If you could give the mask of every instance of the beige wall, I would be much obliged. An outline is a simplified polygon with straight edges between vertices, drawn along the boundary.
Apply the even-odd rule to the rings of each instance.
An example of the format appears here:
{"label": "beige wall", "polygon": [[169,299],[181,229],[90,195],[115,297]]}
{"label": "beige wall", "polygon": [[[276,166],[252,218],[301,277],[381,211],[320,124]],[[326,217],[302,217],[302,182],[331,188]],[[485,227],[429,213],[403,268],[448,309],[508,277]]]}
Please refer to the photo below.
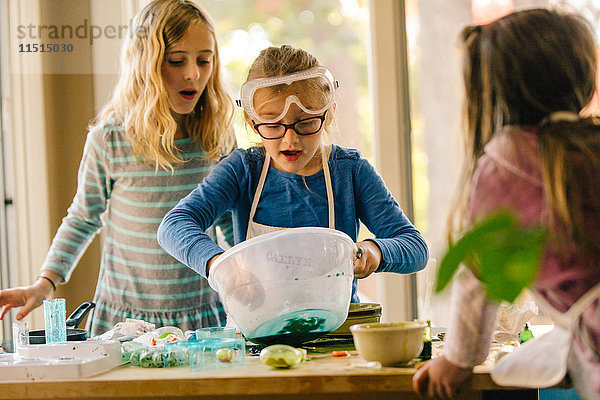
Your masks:
{"label": "beige wall", "polygon": [[[44,114],[46,126],[46,153],[48,192],[49,225],[52,236],[56,232],[76,192],[78,167],[82,154],[87,133],[87,127],[94,114],[94,89],[91,71],[92,55],[91,46],[78,45],[75,51],[67,57],[57,58],[48,58],[44,60],[44,71],[43,80]],[[98,236],[85,253],[71,277],[68,285],[59,286],[55,296],[67,299],[67,314],[71,313],[81,302],[92,301],[98,274],[101,250]],[[44,23],[55,23],[59,21],[63,24],[79,25],[84,18],[90,19],[90,5],[88,1],[41,1],[40,20]],[[63,67],[64,61],[80,66],[83,73],[71,74],[57,74]]]}
{"label": "beige wall", "polygon": [[[88,74],[65,75],[47,74],[44,79],[45,116],[46,124],[47,174],[49,184],[48,193],[50,215],[49,216],[51,232],[56,232],[76,192],[78,167],[82,154],[87,132],[87,126],[94,114],[92,76]],[[82,302],[92,300],[98,274],[101,250],[98,236],[79,262],[75,271],[71,276],[69,284],[58,287],[56,297],[66,297],[68,314]]]}
{"label": "beige wall", "polygon": [[[17,26],[64,24],[79,25],[84,18],[89,18],[90,6],[88,1],[29,0],[25,2],[10,0],[6,5],[7,21],[3,35],[8,48],[9,57],[6,96],[2,103],[6,104],[7,128],[13,142],[13,150],[11,169],[14,174],[15,187],[16,259],[11,274],[11,286],[30,284],[37,276],[53,237],[76,191],[78,167],[87,133],[87,126],[94,115],[94,83],[92,77],[92,47],[84,45],[85,41],[65,40],[76,45],[73,53],[20,53],[17,46],[21,43],[35,42],[35,30],[31,37],[19,38]],[[71,312],[83,301],[92,299],[99,268],[100,248],[98,238],[90,247],[73,274],[69,285],[59,287],[55,296],[67,298],[67,312]],[[39,308],[27,318],[31,329],[43,329],[43,314]]]}

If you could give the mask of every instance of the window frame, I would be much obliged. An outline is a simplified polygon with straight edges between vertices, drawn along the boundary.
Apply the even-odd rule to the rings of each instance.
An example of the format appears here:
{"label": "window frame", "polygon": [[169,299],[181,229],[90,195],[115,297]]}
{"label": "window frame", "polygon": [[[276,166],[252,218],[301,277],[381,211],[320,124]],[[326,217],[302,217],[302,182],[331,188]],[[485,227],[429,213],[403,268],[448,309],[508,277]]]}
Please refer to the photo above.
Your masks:
{"label": "window frame", "polygon": [[[370,85],[373,102],[372,106],[374,145],[373,153],[377,169],[407,216],[414,224],[412,182],[411,143],[411,125],[408,76],[408,62],[405,8],[405,0],[369,0],[371,58]],[[382,321],[410,320],[418,317],[417,304],[416,275],[383,274],[377,274],[377,296],[383,307]]]}

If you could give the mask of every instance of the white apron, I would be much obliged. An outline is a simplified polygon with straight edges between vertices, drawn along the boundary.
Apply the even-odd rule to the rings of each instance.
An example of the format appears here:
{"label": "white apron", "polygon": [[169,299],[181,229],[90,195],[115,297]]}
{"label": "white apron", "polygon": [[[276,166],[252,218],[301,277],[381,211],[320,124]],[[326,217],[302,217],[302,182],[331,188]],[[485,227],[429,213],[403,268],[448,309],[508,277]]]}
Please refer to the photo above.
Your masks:
{"label": "white apron", "polygon": [[[263,234],[279,230],[288,229],[283,227],[268,226],[254,222],[254,217],[256,209],[260,199],[266,178],[267,173],[269,169],[271,159],[269,154],[265,149],[265,159],[249,215],[248,226],[246,237],[246,240]],[[334,204],[333,193],[327,153],[330,153],[323,147],[321,150],[323,167],[327,193],[328,209],[328,214],[329,228],[335,229]]]}
{"label": "white apron", "polygon": [[543,335],[527,341],[520,347],[500,359],[491,370],[491,378],[497,384],[503,386],[511,386],[529,388],[546,388],[558,384],[564,377],[567,371],[567,361],[571,348],[573,333],[578,327],[580,317],[590,304],[600,297],[600,284],[597,284],[579,299],[564,313],[559,312],[540,296],[536,294],[536,300],[549,315],[552,319],[555,325],[553,330]]}

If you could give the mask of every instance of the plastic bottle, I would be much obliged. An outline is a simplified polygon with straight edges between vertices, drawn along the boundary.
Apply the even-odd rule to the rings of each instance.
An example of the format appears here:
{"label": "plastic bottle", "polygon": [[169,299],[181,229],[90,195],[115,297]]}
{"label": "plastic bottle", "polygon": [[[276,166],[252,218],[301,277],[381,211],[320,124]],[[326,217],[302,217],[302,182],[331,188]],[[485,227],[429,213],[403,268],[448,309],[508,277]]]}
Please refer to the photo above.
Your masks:
{"label": "plastic bottle", "polygon": [[431,321],[427,319],[427,325],[424,329],[423,338],[423,349],[418,357],[423,360],[427,360],[431,359],[432,353],[432,338]]}
{"label": "plastic bottle", "polygon": [[520,343],[523,343],[533,338],[534,337],[532,332],[529,327],[529,325],[530,324],[526,323],[524,328],[519,334]]}

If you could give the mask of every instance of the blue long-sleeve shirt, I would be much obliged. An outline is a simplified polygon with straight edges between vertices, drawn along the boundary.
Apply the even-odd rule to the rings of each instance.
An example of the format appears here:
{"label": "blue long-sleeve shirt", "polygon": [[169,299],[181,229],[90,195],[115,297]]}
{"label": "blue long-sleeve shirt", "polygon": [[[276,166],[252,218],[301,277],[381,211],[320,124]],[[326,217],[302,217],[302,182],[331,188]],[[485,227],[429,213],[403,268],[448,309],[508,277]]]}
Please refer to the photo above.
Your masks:
{"label": "blue long-sleeve shirt", "polygon": [[[265,158],[263,148],[254,147],[246,150],[238,149],[221,161],[199,186],[167,213],[158,229],[158,243],[170,254],[200,274],[206,277],[206,263],[214,256],[224,251],[203,232],[225,211],[232,210],[233,216],[234,240],[236,244],[245,240],[250,209]],[[347,234],[356,242],[361,222],[376,236],[372,239],[379,247],[382,254],[381,262],[376,272],[412,273],[424,269],[428,258],[428,248],[423,237],[407,218],[385,185],[381,177],[359,151],[333,145],[329,160],[335,205],[335,228]],[[328,227],[328,204],[323,170],[306,177],[277,170],[270,166],[254,219],[258,223],[271,226],[286,227]],[[353,281],[352,302],[358,302],[357,280]]]}

